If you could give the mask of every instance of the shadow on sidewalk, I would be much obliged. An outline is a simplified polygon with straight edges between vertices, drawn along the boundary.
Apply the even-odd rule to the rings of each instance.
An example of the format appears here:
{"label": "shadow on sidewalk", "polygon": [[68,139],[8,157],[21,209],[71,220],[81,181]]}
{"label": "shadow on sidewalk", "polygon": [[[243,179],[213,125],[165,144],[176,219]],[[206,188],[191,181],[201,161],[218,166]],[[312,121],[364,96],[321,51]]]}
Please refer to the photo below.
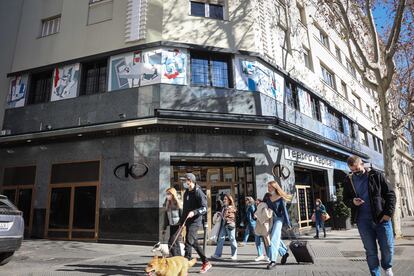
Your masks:
{"label": "shadow on sidewalk", "polygon": [[58,269],[55,271],[78,272],[91,273],[108,276],[113,275],[146,275],[144,271],[145,267],[146,267],[147,263],[140,263],[136,264],[132,264],[127,266],[105,265],[96,265],[76,264],[64,265],[68,269],[62,268]]}

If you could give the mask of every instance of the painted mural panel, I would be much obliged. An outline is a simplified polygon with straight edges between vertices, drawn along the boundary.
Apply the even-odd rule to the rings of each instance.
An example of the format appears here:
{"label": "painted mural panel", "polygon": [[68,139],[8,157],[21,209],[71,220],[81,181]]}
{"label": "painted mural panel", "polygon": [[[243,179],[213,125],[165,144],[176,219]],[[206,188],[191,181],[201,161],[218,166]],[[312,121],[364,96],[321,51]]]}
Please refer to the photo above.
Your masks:
{"label": "painted mural panel", "polygon": [[57,101],[59,100],[73,98],[77,96],[80,75],[79,68],[80,68],[79,64],[72,64],[74,65],[69,65],[62,67],[56,67],[54,71],[51,101]]}
{"label": "painted mural panel", "polygon": [[187,56],[186,51],[175,49],[154,49],[156,50],[142,51],[138,51],[114,56],[110,58],[110,70],[109,75],[108,90],[112,91],[129,88],[160,83],[176,84],[183,85],[187,84],[186,72],[187,60]]}
{"label": "painted mural panel", "polygon": [[162,59],[162,83],[185,85],[187,84],[186,78],[187,74],[186,70],[187,66],[187,56],[186,51],[184,52],[178,49],[174,49],[170,50],[164,50],[162,54],[163,54]]}
{"label": "painted mural panel", "polygon": [[298,87],[298,94],[299,100],[300,112],[310,117],[312,117],[312,104],[310,94],[302,89]]}
{"label": "painted mural panel", "polygon": [[284,77],[272,70],[268,67],[257,61],[248,60],[239,58],[236,58],[236,88],[240,90],[258,91],[280,102],[283,102],[284,90]]}
{"label": "painted mural panel", "polygon": [[10,85],[9,92],[7,98],[7,108],[15,108],[24,106],[27,90],[28,79],[28,75],[26,74],[24,75],[18,75],[10,79]]}

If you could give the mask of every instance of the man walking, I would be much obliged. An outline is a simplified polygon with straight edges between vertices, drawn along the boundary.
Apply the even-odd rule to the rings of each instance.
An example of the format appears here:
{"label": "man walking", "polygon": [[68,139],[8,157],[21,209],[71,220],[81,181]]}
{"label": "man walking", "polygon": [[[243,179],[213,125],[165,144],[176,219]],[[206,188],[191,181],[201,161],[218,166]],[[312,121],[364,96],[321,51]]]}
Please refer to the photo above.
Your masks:
{"label": "man walking", "polygon": [[376,276],[380,276],[380,262],[378,258],[378,248],[377,243],[379,244],[381,255],[381,267],[384,269],[387,276],[392,276],[392,260],[394,252],[394,240],[391,219],[394,212],[396,199],[395,194],[391,185],[385,178],[383,174],[372,169],[367,171],[360,157],[356,156],[351,156],[346,160],[351,172],[345,179],[344,184],[344,202],[351,208],[352,218],[352,222],[357,224],[361,239],[365,248],[367,261],[371,275]]}
{"label": "man walking", "polygon": [[202,225],[202,219],[203,215],[207,213],[207,201],[206,196],[201,189],[196,183],[196,179],[195,175],[191,173],[187,173],[183,179],[185,181],[184,186],[186,190],[184,194],[183,205],[183,214],[181,218],[180,224],[182,225],[185,221],[186,228],[185,247],[185,258],[191,259],[192,252],[192,248],[194,248],[200,257],[202,262],[200,273],[204,273],[208,271],[212,266],[210,262],[208,262],[206,257],[198,242],[197,231]]}

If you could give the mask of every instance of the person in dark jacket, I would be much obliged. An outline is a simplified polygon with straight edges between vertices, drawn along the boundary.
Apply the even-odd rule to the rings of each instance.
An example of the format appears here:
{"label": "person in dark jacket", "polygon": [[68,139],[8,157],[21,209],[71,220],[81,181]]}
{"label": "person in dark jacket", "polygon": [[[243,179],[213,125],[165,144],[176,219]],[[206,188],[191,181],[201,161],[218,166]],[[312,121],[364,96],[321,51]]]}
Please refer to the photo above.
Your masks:
{"label": "person in dark jacket", "polygon": [[[171,253],[170,251],[171,256],[181,256],[181,252],[180,245],[178,239],[176,235],[182,233],[178,233],[180,219],[182,214],[182,205],[181,201],[177,198],[177,192],[175,188],[168,188],[166,191],[166,198],[165,207],[166,209],[164,219],[163,236],[165,233],[167,226],[170,226],[170,236],[168,242],[169,247],[171,247]],[[173,246],[172,245],[175,239],[175,242]]]}
{"label": "person in dark jacket", "polygon": [[203,215],[207,213],[207,200],[206,196],[198,185],[196,185],[196,179],[195,175],[191,173],[187,173],[183,179],[181,179],[185,181],[184,186],[186,189],[183,200],[183,214],[181,218],[180,223],[182,226],[185,222],[186,229],[185,246],[185,257],[191,260],[192,248],[194,248],[200,257],[202,262],[200,273],[204,273],[208,271],[212,266],[208,261],[202,249],[198,243],[197,231],[202,225]]}
{"label": "person in dark jacket", "polygon": [[378,243],[380,247],[381,255],[381,266],[385,271],[385,275],[389,276],[393,275],[392,268],[392,262],[394,251],[394,244],[393,229],[391,221],[395,208],[396,197],[392,186],[386,179],[383,174],[375,170],[367,170],[359,156],[350,156],[347,161],[349,167],[352,172],[344,179],[344,190],[343,194],[345,204],[351,208],[352,222],[357,224],[358,228],[366,253],[367,261],[371,275],[381,276],[380,266],[380,262],[378,258]]}
{"label": "person in dark jacket", "polygon": [[315,207],[314,211],[315,217],[316,235],[314,237],[315,239],[319,239],[319,236],[320,228],[322,228],[324,233],[324,238],[326,238],[326,230],[323,218],[322,217],[323,214],[326,213],[326,209],[324,205],[322,203],[321,199],[317,198],[315,202]]}

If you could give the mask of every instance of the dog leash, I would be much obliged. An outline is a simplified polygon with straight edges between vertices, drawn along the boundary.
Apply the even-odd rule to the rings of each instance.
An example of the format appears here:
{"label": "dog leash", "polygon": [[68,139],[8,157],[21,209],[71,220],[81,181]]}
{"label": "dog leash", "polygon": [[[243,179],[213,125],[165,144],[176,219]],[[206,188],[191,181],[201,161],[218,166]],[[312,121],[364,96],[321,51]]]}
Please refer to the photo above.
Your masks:
{"label": "dog leash", "polygon": [[169,250],[170,252],[172,248],[175,244],[179,236],[180,236],[183,229],[185,225],[185,224],[189,217],[187,215],[187,217],[183,223],[179,228],[175,235],[176,235],[175,238],[172,243],[170,247],[169,246]]}

